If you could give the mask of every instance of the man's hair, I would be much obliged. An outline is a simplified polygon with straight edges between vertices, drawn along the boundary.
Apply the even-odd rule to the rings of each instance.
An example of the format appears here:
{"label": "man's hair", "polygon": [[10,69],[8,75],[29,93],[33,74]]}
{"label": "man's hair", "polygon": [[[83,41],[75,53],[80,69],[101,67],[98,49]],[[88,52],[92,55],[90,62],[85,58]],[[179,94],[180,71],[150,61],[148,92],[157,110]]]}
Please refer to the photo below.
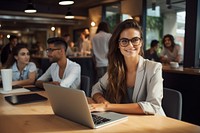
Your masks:
{"label": "man's hair", "polygon": [[70,34],[68,33],[67,33],[62,36],[64,37],[68,37],[69,36],[70,38]]}
{"label": "man's hair", "polygon": [[17,39],[19,38],[15,35],[10,35],[9,41],[14,40],[12,39]]}
{"label": "man's hair", "polygon": [[49,38],[47,41],[48,44],[54,44],[57,48],[57,46],[61,46],[66,50],[68,46],[68,45],[63,38],[59,37],[51,37],[53,38]]}
{"label": "man's hair", "polygon": [[159,42],[158,40],[152,40],[151,43],[151,48],[157,46]]}

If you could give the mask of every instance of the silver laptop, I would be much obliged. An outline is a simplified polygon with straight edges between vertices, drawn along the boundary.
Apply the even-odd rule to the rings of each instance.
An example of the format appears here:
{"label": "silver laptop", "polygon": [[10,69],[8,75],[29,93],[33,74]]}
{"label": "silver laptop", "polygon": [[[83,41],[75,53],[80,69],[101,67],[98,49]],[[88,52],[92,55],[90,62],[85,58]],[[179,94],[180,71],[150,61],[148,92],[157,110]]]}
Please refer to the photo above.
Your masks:
{"label": "silver laptop", "polygon": [[61,117],[78,123],[87,126],[91,128],[98,128],[116,122],[129,118],[127,116],[122,114],[111,112],[99,112],[91,113],[89,109],[89,107],[86,96],[85,97],[85,92],[81,90],[67,88],[55,85],[44,83],[44,88],[48,95],[53,110],[55,114]]}

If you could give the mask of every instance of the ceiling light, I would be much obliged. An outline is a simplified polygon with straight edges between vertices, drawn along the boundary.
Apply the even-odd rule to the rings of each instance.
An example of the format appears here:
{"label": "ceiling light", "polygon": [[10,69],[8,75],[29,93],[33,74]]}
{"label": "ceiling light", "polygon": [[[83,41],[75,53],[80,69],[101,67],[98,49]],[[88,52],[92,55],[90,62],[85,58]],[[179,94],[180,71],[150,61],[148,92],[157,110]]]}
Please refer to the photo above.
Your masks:
{"label": "ceiling light", "polygon": [[73,19],[74,17],[71,12],[68,11],[66,15],[65,16],[66,19]]}
{"label": "ceiling light", "polygon": [[166,5],[168,9],[171,9],[172,8],[171,1],[172,0],[166,0]]}
{"label": "ceiling light", "polygon": [[171,0],[166,0],[166,5],[171,5]]}
{"label": "ceiling light", "polygon": [[26,13],[36,13],[37,11],[34,7],[32,3],[28,3],[27,8],[23,11]]}
{"label": "ceiling light", "polygon": [[152,0],[152,10],[155,10],[156,6],[156,0]]}
{"label": "ceiling light", "polygon": [[97,24],[93,21],[91,23],[92,28],[93,27]]}
{"label": "ceiling light", "polygon": [[55,27],[53,25],[51,28],[51,31],[55,31]]}
{"label": "ceiling light", "polygon": [[70,8],[68,8],[68,11],[66,15],[65,16],[66,19],[74,19],[74,14],[73,16],[70,10]]}
{"label": "ceiling light", "polygon": [[69,5],[74,4],[74,1],[72,0],[60,0],[59,3],[59,5]]}

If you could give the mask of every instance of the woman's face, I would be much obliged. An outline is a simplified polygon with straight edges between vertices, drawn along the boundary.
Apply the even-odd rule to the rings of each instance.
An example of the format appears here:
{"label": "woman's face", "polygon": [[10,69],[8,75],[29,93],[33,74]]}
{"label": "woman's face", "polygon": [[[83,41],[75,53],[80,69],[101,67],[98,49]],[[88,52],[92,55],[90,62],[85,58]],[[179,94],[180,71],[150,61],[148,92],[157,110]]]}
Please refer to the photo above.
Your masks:
{"label": "woman's face", "polygon": [[16,59],[18,63],[23,64],[28,64],[30,59],[30,54],[27,48],[22,48],[19,52],[17,56],[15,56],[15,60]]}
{"label": "woman's face", "polygon": [[165,47],[169,47],[173,44],[172,43],[169,37],[167,37],[164,39],[164,43]]}
{"label": "woman's face", "polygon": [[141,35],[139,31],[133,28],[128,28],[130,29],[125,29],[125,30],[121,32],[119,40],[120,40],[119,43],[119,47],[121,52],[124,57],[135,57],[139,55],[141,48],[142,44]]}

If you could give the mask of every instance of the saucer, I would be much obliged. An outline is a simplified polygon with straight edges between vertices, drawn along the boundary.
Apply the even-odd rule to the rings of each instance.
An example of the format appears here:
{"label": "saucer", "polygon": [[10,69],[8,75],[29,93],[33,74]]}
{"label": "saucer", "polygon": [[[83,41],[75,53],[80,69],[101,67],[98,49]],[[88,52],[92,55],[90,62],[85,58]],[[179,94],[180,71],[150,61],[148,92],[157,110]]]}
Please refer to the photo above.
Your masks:
{"label": "saucer", "polygon": [[0,89],[0,93],[3,94],[7,94],[16,93],[29,92],[31,91],[29,90],[24,88],[20,88],[18,89],[14,89],[9,91],[5,91],[2,89]]}

